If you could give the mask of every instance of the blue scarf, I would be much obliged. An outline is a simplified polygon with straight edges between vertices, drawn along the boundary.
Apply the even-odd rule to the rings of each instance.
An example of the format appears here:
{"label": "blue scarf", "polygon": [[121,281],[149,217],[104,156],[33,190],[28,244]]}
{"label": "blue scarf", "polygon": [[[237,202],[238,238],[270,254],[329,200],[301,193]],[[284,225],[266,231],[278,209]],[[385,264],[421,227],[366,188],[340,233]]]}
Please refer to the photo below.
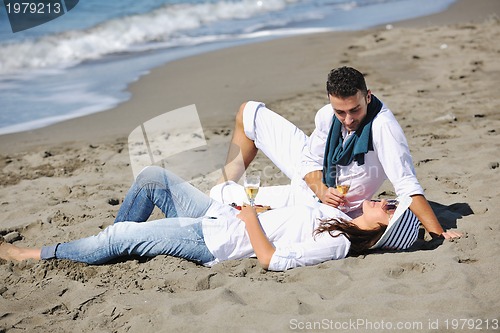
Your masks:
{"label": "blue scarf", "polygon": [[372,133],[371,130],[373,120],[380,111],[382,107],[382,102],[372,94],[370,103],[368,105],[367,114],[360,126],[353,135],[348,138],[345,144],[343,143],[342,130],[342,124],[334,115],[332,125],[330,129],[325,148],[323,172],[323,182],[329,187],[335,187],[335,182],[336,164],[346,166],[355,161],[360,165],[364,165],[364,156],[369,150],[373,151]]}

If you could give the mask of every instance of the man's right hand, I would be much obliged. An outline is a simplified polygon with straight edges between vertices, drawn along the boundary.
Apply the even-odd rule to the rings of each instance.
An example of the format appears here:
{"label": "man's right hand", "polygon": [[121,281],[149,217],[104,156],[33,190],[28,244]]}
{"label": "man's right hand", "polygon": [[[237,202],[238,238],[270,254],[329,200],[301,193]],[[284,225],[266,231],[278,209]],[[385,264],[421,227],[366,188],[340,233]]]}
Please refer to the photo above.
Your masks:
{"label": "man's right hand", "polygon": [[334,188],[332,187],[326,188],[326,185],[325,188],[321,193],[316,194],[321,201],[323,203],[335,207],[333,208],[337,208],[340,206],[344,205],[346,201],[345,196],[338,191]]}
{"label": "man's right hand", "polygon": [[309,173],[305,175],[304,179],[309,187],[316,195],[320,199],[322,203],[329,205],[337,209],[340,205],[346,204],[345,196],[338,191],[334,188],[326,186],[322,181],[323,175],[322,171],[318,170]]}

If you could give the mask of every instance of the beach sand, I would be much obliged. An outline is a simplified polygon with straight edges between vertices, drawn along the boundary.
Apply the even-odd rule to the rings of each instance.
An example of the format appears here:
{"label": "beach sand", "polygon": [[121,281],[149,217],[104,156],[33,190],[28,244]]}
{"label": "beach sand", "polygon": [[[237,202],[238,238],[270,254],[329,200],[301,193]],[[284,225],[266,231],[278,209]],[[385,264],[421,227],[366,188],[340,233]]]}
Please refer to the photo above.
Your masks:
{"label": "beach sand", "polygon": [[[380,27],[364,31],[308,35],[231,48],[173,62],[152,71],[130,87],[132,99],[112,110],[33,131],[0,136],[0,233],[19,246],[39,246],[96,234],[111,223],[133,179],[126,138],[136,126],[154,117],[186,105],[196,104],[212,155],[224,160],[237,107],[246,100],[260,100],[310,134],[316,110],[327,102],[324,84],[329,69],[348,64],[364,72],[370,89],[392,109],[408,139],[418,177],[444,228],[456,228],[465,234],[461,239],[441,243],[421,239],[413,251],[397,253],[376,253],[283,272],[265,272],[254,259],[228,261],[207,269],[185,260],[162,256],[151,259],[130,258],[106,265],[92,266],[64,261],[0,263],[0,332],[219,332],[223,330],[243,332],[330,331],[402,331],[396,325],[422,332],[452,331],[479,327],[486,331],[499,331],[500,288],[497,280],[500,275],[500,214],[498,189],[500,185],[500,101],[494,90],[500,83],[500,19],[500,2],[493,0],[461,1],[445,12],[411,21],[393,23],[393,28]],[[216,176],[193,180],[203,190],[208,192]],[[266,179],[266,186],[286,182],[278,173]],[[261,154],[252,167],[273,169]],[[204,152],[192,155],[192,163],[204,163]],[[392,195],[392,189],[387,183],[379,195]]]}

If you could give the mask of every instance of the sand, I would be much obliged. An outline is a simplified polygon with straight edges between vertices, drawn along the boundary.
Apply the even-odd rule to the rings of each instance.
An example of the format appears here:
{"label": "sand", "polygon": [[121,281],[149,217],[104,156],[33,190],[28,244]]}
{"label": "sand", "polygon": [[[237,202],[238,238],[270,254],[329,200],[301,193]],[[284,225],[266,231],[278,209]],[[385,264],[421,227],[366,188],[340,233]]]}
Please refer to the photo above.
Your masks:
{"label": "sand", "polygon": [[[251,99],[262,100],[310,134],[315,111],[327,102],[324,86],[327,71],[341,65],[352,65],[365,73],[370,89],[392,109],[407,135],[419,179],[443,227],[459,229],[465,237],[444,243],[421,240],[414,251],[371,254],[278,273],[262,271],[255,259],[229,261],[207,269],[182,259],[162,256],[151,259],[127,258],[118,262],[96,266],[61,261],[0,263],[0,332],[219,332],[223,330],[245,332],[329,331],[401,331],[401,326],[412,331],[431,332],[478,328],[488,331],[499,331],[500,288],[497,280],[500,275],[499,166],[500,101],[494,89],[500,84],[500,20],[499,1],[466,1],[458,2],[444,13],[409,21],[363,31],[301,36],[227,49],[173,62],[152,71],[130,87],[133,98],[115,109],[34,131],[0,137],[0,234],[20,246],[39,246],[96,234],[111,223],[133,178],[127,146],[127,134],[144,121],[177,108],[196,103],[208,144],[222,161],[230,139],[234,114],[241,102]],[[206,192],[216,179],[213,175],[192,182]],[[252,168],[272,168],[260,154]],[[276,175],[266,179],[267,184],[283,183],[283,178]],[[391,195],[392,188],[386,184],[379,195]],[[193,154],[194,163],[202,163],[204,154]]]}

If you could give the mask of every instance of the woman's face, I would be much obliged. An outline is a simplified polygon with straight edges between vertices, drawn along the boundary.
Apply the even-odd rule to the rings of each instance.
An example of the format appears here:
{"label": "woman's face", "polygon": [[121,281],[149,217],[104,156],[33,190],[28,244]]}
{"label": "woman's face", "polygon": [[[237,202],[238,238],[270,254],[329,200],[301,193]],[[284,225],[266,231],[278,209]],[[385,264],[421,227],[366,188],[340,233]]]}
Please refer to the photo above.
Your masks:
{"label": "woman's face", "polygon": [[391,217],[394,213],[394,209],[389,209],[387,202],[384,198],[380,201],[373,201],[365,200],[362,205],[363,215],[362,214],[364,223],[361,227],[368,230],[375,229],[381,224],[387,226]]}

